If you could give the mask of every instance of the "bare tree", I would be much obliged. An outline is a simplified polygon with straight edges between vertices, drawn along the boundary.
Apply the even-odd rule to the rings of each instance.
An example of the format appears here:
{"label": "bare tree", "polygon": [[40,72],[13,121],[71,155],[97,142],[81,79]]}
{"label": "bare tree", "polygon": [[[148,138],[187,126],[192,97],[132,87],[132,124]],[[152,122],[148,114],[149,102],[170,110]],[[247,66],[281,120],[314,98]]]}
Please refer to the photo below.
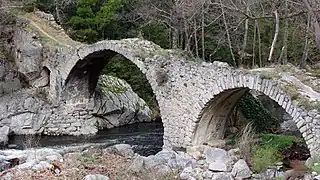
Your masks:
{"label": "bare tree", "polygon": [[303,0],[304,3],[308,11],[311,15],[313,19],[314,33],[315,33],[316,41],[318,49],[319,51],[320,49],[320,27],[319,23],[320,17],[319,13],[314,11],[315,8],[313,7],[317,7],[317,2],[314,0]]}
{"label": "bare tree", "polygon": [[312,15],[308,14],[307,23],[305,37],[305,41],[303,55],[300,62],[300,68],[306,68],[306,61],[308,57],[309,43],[309,30],[310,26],[311,16]]}
{"label": "bare tree", "polygon": [[279,28],[279,18],[277,10],[274,11],[275,17],[275,31],[273,40],[272,44],[270,48],[270,52],[269,54],[268,61],[271,62],[273,54],[277,40],[278,36]]}

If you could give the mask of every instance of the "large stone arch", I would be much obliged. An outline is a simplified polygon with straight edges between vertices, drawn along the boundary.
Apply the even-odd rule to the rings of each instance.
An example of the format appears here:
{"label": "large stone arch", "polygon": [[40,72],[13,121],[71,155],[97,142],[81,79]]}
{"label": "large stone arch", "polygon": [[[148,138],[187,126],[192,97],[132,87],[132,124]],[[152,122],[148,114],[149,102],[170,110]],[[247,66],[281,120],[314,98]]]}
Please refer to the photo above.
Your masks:
{"label": "large stone arch", "polygon": [[[101,71],[106,63],[105,59],[109,59],[118,54],[124,57],[135,64],[146,77],[154,92],[157,85],[154,79],[153,74],[152,68],[157,65],[153,61],[154,51],[162,48],[150,42],[137,39],[127,39],[125,40],[103,41],[90,45],[86,45],[82,47],[78,48],[77,55],[65,63],[61,65],[64,73],[61,77],[62,77],[63,88],[61,98],[65,100],[68,99],[73,99],[74,101],[75,97],[81,98],[79,96],[80,94],[82,99],[89,99],[96,85],[98,77]],[[84,84],[72,85],[74,83],[79,83],[81,78],[81,80]],[[145,63],[146,60],[149,63]],[[68,103],[74,103],[73,101]]]}
{"label": "large stone arch", "polygon": [[[193,135],[191,145],[201,144],[213,137],[218,139],[223,137],[225,123],[235,105],[244,93],[248,92],[250,90],[255,90],[264,94],[279,104],[293,119],[306,142],[312,156],[319,156],[320,144],[318,141],[319,137],[319,122],[320,120],[319,111],[316,107],[307,109],[298,103],[291,100],[291,94],[286,93],[285,89],[288,84],[286,83],[293,83],[288,81],[287,77],[280,77],[277,79],[264,78],[260,73],[247,73],[237,70],[229,70],[217,75],[220,76],[206,86],[211,93],[207,93],[208,96],[204,95],[204,97],[207,101],[202,101],[200,111],[198,111],[198,116],[193,127]],[[300,96],[308,97],[308,94],[299,93]],[[318,101],[320,98],[318,95]]]}
{"label": "large stone arch", "polygon": [[[64,60],[60,62],[57,68],[60,72],[55,73],[55,84],[50,85],[51,94],[58,96],[52,96],[57,101],[64,102],[64,109],[73,110],[77,111],[78,107],[84,107],[84,109],[89,109],[89,114],[92,107],[92,98],[90,98],[90,92],[91,88],[85,87],[79,87],[78,91],[85,94],[77,93],[72,92],[76,89],[70,88],[70,84],[79,82],[80,79],[85,80],[89,82],[86,75],[78,76],[85,71],[97,69],[93,72],[91,80],[98,76],[98,72],[102,69],[104,57],[111,57],[117,54],[121,55],[136,65],[145,76],[149,83],[154,93],[158,103],[164,130],[164,138],[171,137],[168,127],[170,126],[172,116],[172,113],[168,111],[168,105],[166,98],[170,92],[166,89],[170,89],[165,82],[167,79],[166,70],[163,66],[169,57],[168,52],[152,42],[139,39],[124,39],[122,40],[109,40],[103,41],[90,45],[81,45],[74,54],[66,54]],[[55,88],[59,82],[63,86],[60,88]],[[86,123],[82,123],[86,126],[92,126],[92,124],[86,125]],[[72,114],[69,111],[65,113]],[[77,99],[82,100],[83,101],[77,101]],[[78,95],[82,96],[80,99]]]}

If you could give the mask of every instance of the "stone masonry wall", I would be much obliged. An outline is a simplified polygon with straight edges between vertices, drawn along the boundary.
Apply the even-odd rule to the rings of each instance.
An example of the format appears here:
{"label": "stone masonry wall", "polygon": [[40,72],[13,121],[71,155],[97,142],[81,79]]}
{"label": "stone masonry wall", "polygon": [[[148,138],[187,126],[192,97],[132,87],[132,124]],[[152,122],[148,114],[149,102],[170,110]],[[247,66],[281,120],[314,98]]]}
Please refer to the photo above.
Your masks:
{"label": "stone masonry wall", "polygon": [[[65,82],[71,70],[78,61],[95,52],[99,52],[103,50],[110,50],[123,55],[137,65],[141,71],[145,74],[155,94],[159,104],[164,127],[164,145],[167,147],[184,147],[191,146],[202,116],[203,110],[216,96],[222,92],[237,88],[244,88],[253,89],[261,92],[277,102],[292,116],[306,141],[308,146],[314,155],[318,150],[320,146],[316,141],[319,136],[319,129],[317,124],[319,114],[318,109],[314,109],[320,101],[320,94],[302,83],[292,74],[273,72],[275,78],[265,77],[265,71],[269,73],[271,69],[255,71],[237,70],[230,67],[227,64],[218,62],[210,63],[200,63],[189,61],[177,52],[170,50],[164,50],[148,41],[136,39],[127,39],[118,41],[102,41],[92,45],[84,45],[66,64],[62,63],[60,66],[66,76],[60,78]],[[296,85],[298,96],[305,97],[302,99],[310,104],[311,109],[307,109],[299,104],[299,102],[291,102],[292,94],[284,91],[293,84]],[[311,114],[306,116],[303,114]]]}

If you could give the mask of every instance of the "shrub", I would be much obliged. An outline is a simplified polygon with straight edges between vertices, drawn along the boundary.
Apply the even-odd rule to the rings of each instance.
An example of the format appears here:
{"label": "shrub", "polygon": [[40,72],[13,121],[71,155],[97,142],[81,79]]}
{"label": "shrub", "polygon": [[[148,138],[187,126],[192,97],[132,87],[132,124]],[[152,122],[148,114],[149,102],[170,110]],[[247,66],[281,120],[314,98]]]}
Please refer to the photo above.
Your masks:
{"label": "shrub", "polygon": [[276,163],[281,161],[282,159],[282,157],[280,153],[276,148],[272,147],[259,147],[255,152],[252,158],[252,166],[254,171],[256,172],[260,172],[266,169],[270,166],[275,164]]}
{"label": "shrub", "polygon": [[287,148],[289,148],[293,142],[303,142],[305,141],[301,138],[299,138],[292,136],[288,136],[273,134],[260,134],[260,145],[263,147],[271,147],[275,148],[279,150]]}
{"label": "shrub", "polygon": [[313,172],[317,172],[319,175],[320,171],[320,163],[316,163],[318,162],[314,163],[313,164],[310,168],[310,171]]}
{"label": "shrub", "polygon": [[237,147],[239,147],[241,154],[242,158],[249,160],[251,156],[252,147],[254,147],[255,143],[255,134],[251,123],[248,123],[243,129],[241,132],[240,136],[237,142]]}

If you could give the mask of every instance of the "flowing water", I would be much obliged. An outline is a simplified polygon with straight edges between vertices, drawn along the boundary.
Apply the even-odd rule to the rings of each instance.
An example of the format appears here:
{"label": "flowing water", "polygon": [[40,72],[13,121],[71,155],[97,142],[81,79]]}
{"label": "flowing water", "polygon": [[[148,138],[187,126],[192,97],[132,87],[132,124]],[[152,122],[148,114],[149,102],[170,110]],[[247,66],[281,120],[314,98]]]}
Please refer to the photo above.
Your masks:
{"label": "flowing water", "polygon": [[[145,156],[155,154],[160,151],[163,145],[163,126],[161,122],[154,122],[150,123],[139,123],[133,124],[111,129],[102,130],[98,132],[98,134],[90,136],[44,136],[34,137],[34,141],[37,142],[37,147],[47,147],[60,148],[67,147],[78,146],[82,144],[98,144],[104,147],[110,146],[115,144],[119,144],[123,143],[132,145],[135,152]],[[16,149],[24,149],[26,142],[26,136],[11,136],[9,142],[10,146]]]}

